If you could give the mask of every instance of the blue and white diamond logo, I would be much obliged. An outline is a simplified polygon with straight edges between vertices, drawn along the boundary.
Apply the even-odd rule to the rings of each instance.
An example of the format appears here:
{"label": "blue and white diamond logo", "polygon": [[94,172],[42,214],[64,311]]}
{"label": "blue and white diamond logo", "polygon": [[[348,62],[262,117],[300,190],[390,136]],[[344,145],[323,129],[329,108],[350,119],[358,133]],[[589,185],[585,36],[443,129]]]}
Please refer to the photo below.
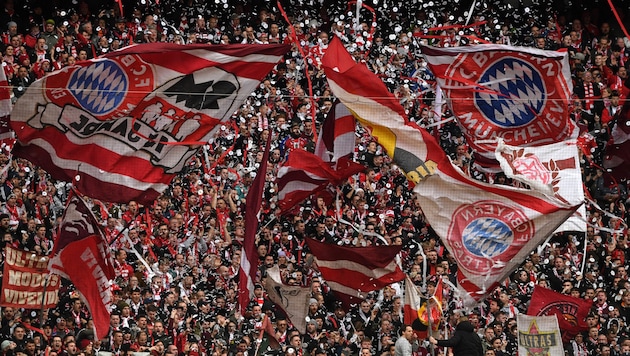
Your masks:
{"label": "blue and white diamond logo", "polygon": [[104,60],[77,70],[73,73],[68,84],[69,89],[76,99],[85,110],[97,115],[104,115],[109,113],[118,107],[124,99],[128,84],[128,80],[124,72],[115,62],[108,60]]}
{"label": "blue and white diamond logo", "polygon": [[539,113],[543,110],[546,98],[546,91],[543,77],[535,68],[525,61],[512,57],[505,57],[490,65],[480,78],[479,83],[485,90],[475,93],[475,103],[480,112],[489,120],[499,126],[506,128],[523,126],[534,120]]}

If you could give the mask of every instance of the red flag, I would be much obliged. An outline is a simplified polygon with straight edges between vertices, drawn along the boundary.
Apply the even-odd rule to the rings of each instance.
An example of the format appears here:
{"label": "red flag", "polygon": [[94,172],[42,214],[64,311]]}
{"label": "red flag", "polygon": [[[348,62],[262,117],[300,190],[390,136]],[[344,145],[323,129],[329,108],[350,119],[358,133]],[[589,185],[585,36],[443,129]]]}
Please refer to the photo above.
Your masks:
{"label": "red flag", "polygon": [[606,155],[603,163],[604,167],[611,170],[611,174],[618,180],[630,178],[630,101],[626,101],[623,106],[616,120],[616,123],[611,131],[611,137],[606,148]]}
{"label": "red flag", "polygon": [[592,300],[588,300],[572,297],[540,286],[536,286],[533,292],[527,314],[533,316],[556,315],[558,320],[559,326],[563,333],[563,339],[570,339],[577,333],[588,329],[586,322],[586,318],[592,306]]}
{"label": "red flag", "polygon": [[109,281],[115,279],[115,273],[109,247],[105,237],[92,212],[81,197],[73,191],[69,197],[59,230],[59,235],[53,247],[52,257],[49,264],[50,271],[70,280],[76,287],[91,313],[94,322],[95,334],[98,339],[105,337],[109,331],[110,309],[112,298]]}
{"label": "red flag", "polygon": [[254,288],[254,283],[258,266],[258,257],[255,243],[258,226],[258,216],[262,203],[265,180],[267,169],[271,139],[271,135],[269,135],[263,155],[262,160],[257,173],[248,191],[246,199],[247,203],[245,211],[245,232],[244,239],[241,251],[241,263],[239,273],[239,293],[238,298],[241,314],[244,314],[250,300],[253,296]]}
{"label": "red flag", "polygon": [[[354,152],[355,145],[355,140],[356,122],[354,117],[345,105],[336,100],[333,106],[330,110],[323,123],[315,150],[315,155],[319,156],[324,162],[336,162],[342,157],[346,157]],[[331,159],[329,153],[333,154]]]}
{"label": "red flag", "polygon": [[259,343],[263,338],[266,334],[269,345],[272,349],[279,349],[280,345],[279,341],[275,338],[275,331],[269,317],[263,313],[262,318],[263,318],[262,325],[259,336]]}
{"label": "red flag", "polygon": [[[0,141],[7,139],[13,139],[15,136],[13,130],[11,130],[9,122],[12,108],[11,100],[10,96],[11,92],[10,93],[11,88],[8,82],[5,71],[0,67]],[[13,145],[13,142],[9,143]]]}
{"label": "red flag", "polygon": [[493,44],[451,48],[422,47],[422,52],[445,95],[455,116],[464,130],[466,141],[478,155],[477,163],[494,170],[499,167],[494,159],[495,140],[500,137],[509,145],[526,147],[558,142],[577,137],[575,126],[569,118],[569,109],[568,105],[572,91],[571,75],[567,52],[546,51],[537,49]]}
{"label": "red flag", "polygon": [[417,195],[423,212],[444,244],[453,254],[459,266],[458,283],[467,304],[474,304],[484,298],[517,268],[529,253],[543,241],[584,202],[577,197],[568,196],[565,202],[537,191],[487,184],[468,177],[452,164],[433,136],[413,123],[409,122],[399,102],[387,89],[383,82],[363,65],[355,63],[338,38],[333,38],[323,59],[323,63],[328,82],[334,94],[354,113],[355,117],[378,141],[415,186],[414,191]]}
{"label": "red flag", "polygon": [[56,179],[71,181],[80,192],[94,198],[111,202],[126,202],[136,200],[142,203],[150,203],[163,191],[176,173],[180,172],[199,147],[205,144],[222,122],[226,121],[288,50],[287,45],[185,45],[155,43],[128,47],[56,72],[33,83],[18,101],[12,117],[12,125],[18,136],[15,154],[42,167]]}
{"label": "red flag", "polygon": [[347,306],[365,299],[366,293],[381,289],[388,285],[402,280],[406,277],[394,259],[401,250],[401,245],[364,247],[346,247],[317,241],[307,237],[306,242],[317,262],[318,267],[324,279],[328,285]]}
{"label": "red flag", "polygon": [[341,158],[337,163],[336,169],[316,155],[303,150],[294,150],[289,155],[288,159],[278,171],[277,179],[278,191],[278,205],[283,212],[288,210],[311,195],[324,189],[330,184],[339,184],[350,176],[363,171],[365,167],[351,161],[347,158]]}

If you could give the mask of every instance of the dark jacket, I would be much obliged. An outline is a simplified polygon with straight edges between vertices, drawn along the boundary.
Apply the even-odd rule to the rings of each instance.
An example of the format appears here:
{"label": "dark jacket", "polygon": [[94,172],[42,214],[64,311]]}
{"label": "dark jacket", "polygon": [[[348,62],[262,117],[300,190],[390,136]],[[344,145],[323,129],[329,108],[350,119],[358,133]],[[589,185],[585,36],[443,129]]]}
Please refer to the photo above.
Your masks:
{"label": "dark jacket", "polygon": [[452,337],[447,340],[438,340],[438,346],[451,347],[455,356],[484,356],[481,339],[474,330],[473,325],[468,321],[463,321],[458,324]]}

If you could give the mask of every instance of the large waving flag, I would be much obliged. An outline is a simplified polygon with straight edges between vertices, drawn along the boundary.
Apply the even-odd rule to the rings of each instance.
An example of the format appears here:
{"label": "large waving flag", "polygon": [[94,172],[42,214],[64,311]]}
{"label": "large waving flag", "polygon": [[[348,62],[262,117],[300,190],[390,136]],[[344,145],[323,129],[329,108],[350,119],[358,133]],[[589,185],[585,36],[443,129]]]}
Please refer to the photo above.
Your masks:
{"label": "large waving flag", "polygon": [[506,144],[516,146],[535,146],[563,141],[571,137],[577,138],[576,127],[569,118],[569,109],[568,105],[572,91],[572,82],[567,52],[546,51],[530,48],[491,44],[474,46],[446,48],[423,47],[422,52],[441,89],[449,100],[449,104],[454,115],[464,130],[466,140],[477,154],[477,164],[493,169],[497,168],[494,153],[497,138],[502,138]]}
{"label": "large waving flag", "polygon": [[365,247],[347,247],[324,243],[307,237],[306,242],[316,260],[318,268],[329,287],[336,293],[337,297],[347,305],[357,303],[364,299],[369,292],[382,289],[386,286],[404,279],[405,275],[395,261],[395,257],[401,250],[401,245]]}
{"label": "large waving flag", "polygon": [[72,192],[67,204],[59,231],[59,236],[54,245],[49,267],[50,272],[57,274],[71,281],[77,288],[89,309],[94,321],[95,334],[99,340],[106,336],[109,331],[110,309],[112,302],[110,283],[115,277],[115,273],[108,243],[98,223],[91,210],[77,193]]}
{"label": "large waving flag", "polygon": [[18,101],[12,116],[12,126],[19,138],[14,153],[40,166],[57,179],[71,181],[80,192],[97,199],[113,202],[124,202],[135,200],[145,203],[151,202],[165,189],[174,175],[182,170],[188,160],[211,136],[220,123],[227,120],[289,49],[284,45],[238,45],[216,46],[155,43],[129,47],[54,73],[33,83]]}
{"label": "large waving flag", "polygon": [[470,304],[480,301],[515,270],[529,253],[544,240],[582,204],[580,197],[569,197],[569,203],[537,191],[487,184],[466,176],[451,163],[436,141],[427,131],[408,121],[402,107],[385,86],[365,65],[355,63],[338,38],[334,38],[322,62],[333,93],[352,111],[359,122],[369,130],[401,169],[405,171],[407,178],[416,184],[414,191],[418,194],[423,212],[448,249],[453,253],[459,266],[458,279],[459,287],[467,297],[465,301]]}

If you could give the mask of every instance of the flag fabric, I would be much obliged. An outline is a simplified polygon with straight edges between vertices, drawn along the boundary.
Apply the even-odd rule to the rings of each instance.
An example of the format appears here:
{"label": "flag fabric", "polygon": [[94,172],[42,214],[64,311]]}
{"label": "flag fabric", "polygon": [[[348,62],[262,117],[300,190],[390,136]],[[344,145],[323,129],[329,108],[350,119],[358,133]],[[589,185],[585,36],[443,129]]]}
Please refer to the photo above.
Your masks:
{"label": "flag fabric", "polygon": [[[270,348],[274,350],[279,349],[281,346],[279,342],[275,336],[275,331],[271,322],[270,317],[263,313],[261,318],[263,318],[261,328],[259,334],[257,345],[259,345],[257,355],[262,355],[266,354],[267,349]],[[263,339],[267,338],[266,339],[266,343],[263,343]]]}
{"label": "flag fabric", "polygon": [[309,303],[311,296],[311,291],[309,287],[289,286],[282,283],[279,267],[277,265],[267,270],[267,276],[265,285],[265,289],[270,300],[283,310],[286,314],[289,320],[300,333],[304,333],[306,329],[306,316],[308,315]]}
{"label": "flag fabric", "polygon": [[336,294],[339,300],[348,306],[364,300],[368,292],[379,290],[386,286],[404,279],[405,275],[395,261],[395,257],[401,250],[401,245],[361,247],[346,247],[317,241],[307,237],[306,242],[315,259],[323,278],[327,284]]}
{"label": "flag fabric", "polygon": [[2,292],[0,295],[0,306],[30,309],[55,308],[59,300],[58,294],[60,283],[58,276],[49,274],[48,269],[49,256],[38,255],[30,251],[26,251],[15,248],[10,245],[6,245],[5,250],[3,275],[2,284]]}
{"label": "flag fabric", "polygon": [[450,108],[463,129],[466,141],[476,153],[478,164],[495,171],[497,167],[494,154],[497,138],[502,138],[508,145],[519,146],[537,146],[577,137],[576,125],[569,118],[569,101],[573,90],[567,51],[561,52],[494,44],[484,44],[472,46],[449,48],[422,47],[422,53],[444,94],[449,100]]}
{"label": "flag fabric", "polygon": [[428,336],[428,329],[426,323],[421,322],[418,311],[426,302],[426,301],[418,291],[417,287],[409,277],[406,277],[405,281],[404,300],[403,310],[404,316],[404,323],[412,326],[412,328],[419,339],[426,339]]}
{"label": "flag fabric", "polygon": [[255,280],[259,262],[256,247],[256,233],[258,229],[258,216],[262,203],[271,142],[271,135],[269,135],[266,144],[261,163],[257,173],[248,191],[246,199],[247,203],[245,210],[245,231],[243,243],[241,250],[241,262],[239,272],[239,288],[238,301],[241,313],[244,314],[248,305],[249,301],[253,296]]}
{"label": "flag fabric", "polygon": [[356,138],[355,134],[356,128],[356,121],[354,117],[347,107],[338,100],[336,100],[325,119],[319,134],[314,153],[326,162],[337,162],[341,157],[345,157],[353,153],[356,145]]}
{"label": "flag fabric", "polygon": [[482,300],[518,267],[528,254],[541,243],[583,203],[579,196],[571,196],[569,205],[537,191],[484,183],[468,177],[452,164],[433,136],[407,119],[402,107],[379,79],[363,65],[355,63],[338,38],[333,38],[322,63],[333,94],[345,104],[355,117],[377,140],[413,184],[423,211],[429,223],[455,258],[459,267],[457,280],[466,304],[473,305]]}
{"label": "flag fabric", "polygon": [[418,315],[418,319],[425,325],[430,328],[434,331],[438,331],[442,317],[443,313],[443,282],[441,278],[438,278],[436,285],[434,294],[425,302],[421,306],[417,313]]}
{"label": "flag fabric", "polygon": [[541,355],[565,355],[558,319],[556,315],[548,316],[531,316],[522,314],[518,314],[517,318],[518,340],[518,356]]}
{"label": "flag fabric", "polygon": [[15,135],[13,131],[10,127],[10,115],[12,110],[11,95],[11,88],[8,82],[5,71],[0,67],[0,141],[7,139],[13,139]]}
{"label": "flag fabric", "polygon": [[352,161],[346,157],[340,158],[336,163],[336,169],[329,163],[324,161],[316,155],[304,150],[294,150],[289,155],[286,162],[279,168],[277,176],[278,196],[278,205],[283,213],[310,196],[324,189],[330,184],[339,184],[350,176],[363,171],[365,167]]}
{"label": "flag fabric", "polygon": [[[497,145],[495,156],[506,176],[517,180],[565,203],[569,203],[574,200],[584,200],[582,176],[580,168],[577,141],[576,139],[568,139],[562,142],[532,147],[517,147],[506,144],[503,140],[499,139]],[[554,232],[569,231],[586,231],[586,216],[584,204]]]}
{"label": "flag fabric", "polygon": [[615,124],[611,130],[611,136],[608,143],[604,160],[603,167],[609,170],[617,180],[630,179],[630,101],[626,101],[622,107],[621,111],[618,116]]}
{"label": "flag fabric", "polygon": [[112,295],[109,282],[115,278],[115,273],[108,243],[98,223],[91,210],[77,193],[71,192],[59,229],[59,235],[54,244],[49,265],[50,272],[57,274],[71,281],[80,293],[81,297],[88,307],[94,321],[95,336],[99,339],[105,337],[109,331],[110,309],[112,302]]}
{"label": "flag fabric", "polygon": [[557,315],[558,323],[563,333],[563,339],[566,341],[570,340],[576,333],[587,330],[586,318],[593,304],[592,300],[588,300],[572,297],[540,286],[536,286],[532,294],[530,303],[527,314],[534,316],[544,316]]}
{"label": "flag fabric", "polygon": [[285,45],[183,45],[157,43],[131,46],[53,73],[33,83],[17,102],[10,122],[19,139],[13,153],[42,167],[56,179],[73,182],[78,191],[93,198],[111,202],[126,202],[133,200],[147,204],[153,201],[168,185],[174,175],[182,170],[189,159],[238,108],[265,76],[290,48]]}

